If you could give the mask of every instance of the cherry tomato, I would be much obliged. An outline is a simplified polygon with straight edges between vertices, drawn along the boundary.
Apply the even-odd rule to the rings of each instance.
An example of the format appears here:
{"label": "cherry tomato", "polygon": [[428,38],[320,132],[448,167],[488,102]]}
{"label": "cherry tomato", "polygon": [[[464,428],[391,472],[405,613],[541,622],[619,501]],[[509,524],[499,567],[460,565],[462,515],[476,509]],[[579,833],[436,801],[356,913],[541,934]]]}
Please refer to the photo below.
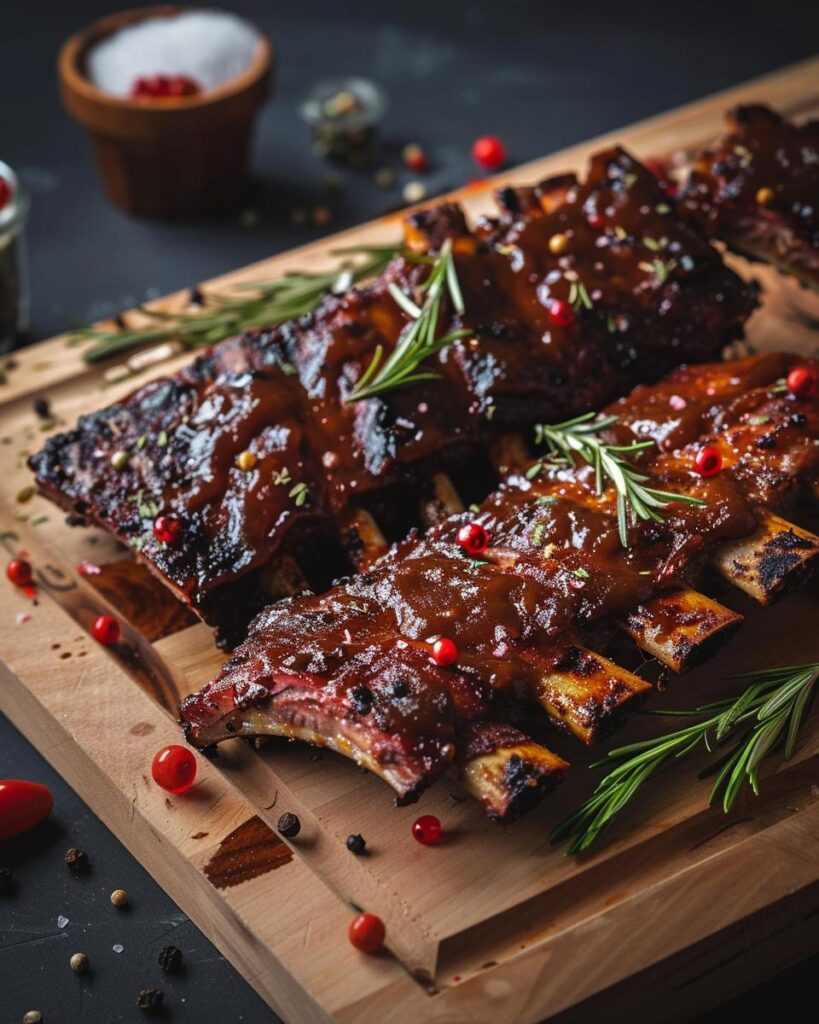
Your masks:
{"label": "cherry tomato", "polygon": [[497,136],[484,136],[475,141],[472,148],[472,154],[475,161],[479,166],[487,170],[497,170],[506,162],[507,156],[505,146]]}
{"label": "cherry tomato", "polygon": [[109,615],[100,615],[94,622],[92,626],[91,632],[94,639],[104,646],[109,646],[117,643],[120,637],[120,625],[114,617]]}
{"label": "cherry tomato", "polygon": [[53,797],[51,792],[45,785],[23,780],[0,780],[0,840],[5,840],[26,832],[46,818],[53,809]]}
{"label": "cherry tomato", "polygon": [[153,778],[157,785],[170,792],[177,794],[181,794],[189,790],[194,783],[197,771],[197,766],[195,757],[189,749],[180,745],[170,745],[160,750],[154,757],[151,769]]}
{"label": "cherry tomato", "polygon": [[32,568],[29,562],[21,558],[16,558],[9,561],[6,570],[6,574],[9,580],[16,586],[21,587],[28,586],[32,581]]}
{"label": "cherry tomato", "polygon": [[349,926],[348,935],[350,943],[360,951],[369,954],[377,953],[382,949],[386,933],[384,923],[378,916],[367,913],[361,913],[354,918]]}

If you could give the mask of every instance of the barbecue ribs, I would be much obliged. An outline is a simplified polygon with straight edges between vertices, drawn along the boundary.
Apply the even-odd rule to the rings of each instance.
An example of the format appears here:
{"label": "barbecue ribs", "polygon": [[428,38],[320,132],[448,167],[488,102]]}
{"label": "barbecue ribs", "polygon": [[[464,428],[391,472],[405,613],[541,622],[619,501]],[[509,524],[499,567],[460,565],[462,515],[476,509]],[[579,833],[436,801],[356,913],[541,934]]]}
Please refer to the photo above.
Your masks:
{"label": "barbecue ribs", "polygon": [[719,238],[742,255],[768,261],[812,288],[819,288],[819,121],[811,120],[797,126],[763,105],[739,106],[728,114],[729,134],[695,159],[678,208],[711,237]]}
{"label": "barbecue ribs", "polygon": [[[417,254],[434,253],[450,238],[465,308],[463,318],[446,309],[439,330],[466,329],[471,334],[439,352],[429,364],[441,377],[357,402],[345,400],[379,345],[390,352],[409,320],[389,291],[391,282],[415,295],[428,269],[402,256],[378,279],[339,297],[330,296],[310,315],[272,330],[257,330],[218,345],[172,377],[152,381],[117,404],[82,418],[72,431],[54,436],[30,462],[41,491],[63,508],[115,533],[202,619],[218,627],[222,643],[240,639],[251,616],[287,588],[284,541],[303,563],[328,535],[335,537],[344,509],[429,478],[435,470],[461,464],[504,430],[544,419],[555,421],[602,405],[639,382],[655,380],[677,364],[715,358],[723,345],[740,335],[757,294],[724,265],[717,251],[673,211],[652,175],[624,151],[615,148],[594,157],[585,183],[568,174],[531,188],[500,190],[500,216],[483,220],[470,232],[458,207],[450,205],[415,214],[406,224],[406,245]],[[174,519],[174,542],[153,535],[158,515]]]}
{"label": "barbecue ribs", "polygon": [[[813,495],[819,473],[819,364],[806,364],[801,372],[812,386],[789,392],[786,380],[799,359],[774,353],[733,362],[681,368],[656,385],[640,387],[606,411],[617,418],[606,435],[612,445],[650,439],[656,444],[632,456],[655,487],[700,499],[702,504],[669,503],[660,522],[635,520],[628,525],[627,548],[620,542],[614,488],[598,493],[592,467],[581,460],[574,466],[542,460],[514,475],[474,512],[451,515],[421,538],[413,537],[393,547],[367,570],[318,596],[307,594],[264,610],[214,682],[182,702],[181,715],[189,741],[202,748],[234,736],[278,735],[324,745],[353,758],[389,783],[402,803],[411,801],[448,767],[456,769],[493,818],[509,819],[532,805],[564,772],[567,764],[525,733],[542,715],[591,743],[645,696],[650,685],[585,648],[612,619],[637,638],[647,631],[658,648],[704,606],[688,599],[690,579],[707,563],[765,602],[816,566],[819,538],[774,516],[807,492]],[[467,553],[457,537],[467,523],[484,528],[489,545],[476,557]],[[720,454],[722,470],[705,477],[694,471],[697,454],[707,447]],[[434,659],[434,641],[442,636],[455,644],[456,660]]]}

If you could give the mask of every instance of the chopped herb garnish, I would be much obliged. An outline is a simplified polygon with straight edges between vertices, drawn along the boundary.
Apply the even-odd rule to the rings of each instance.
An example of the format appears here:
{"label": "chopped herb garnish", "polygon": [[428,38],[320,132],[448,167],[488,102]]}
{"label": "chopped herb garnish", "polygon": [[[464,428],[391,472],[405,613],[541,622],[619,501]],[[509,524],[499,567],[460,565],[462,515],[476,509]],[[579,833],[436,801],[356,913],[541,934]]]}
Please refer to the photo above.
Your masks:
{"label": "chopped herb garnish", "polygon": [[147,500],[144,496],[144,491],[141,489],[134,495],[129,496],[128,501],[136,504],[136,510],[139,516],[143,519],[154,519],[159,513],[159,507],[155,501],[148,496]]}
{"label": "chopped herb garnish", "polygon": [[161,430],[157,438],[157,445],[159,448],[163,448],[167,447],[168,443],[168,435],[165,430]]}
{"label": "chopped herb garnish", "polygon": [[147,442],[147,435],[142,434],[138,439],[135,446],[137,451],[141,451],[146,446]]}
{"label": "chopped herb garnish", "polygon": [[656,259],[650,262],[641,262],[638,264],[639,268],[653,275],[659,284],[664,284],[668,279],[670,274],[677,265],[677,261],[673,258],[666,261]]}
{"label": "chopped herb garnish", "polygon": [[748,424],[755,426],[765,425],[771,421],[771,417],[763,415],[749,417]]}
{"label": "chopped herb garnish", "polygon": [[299,507],[303,506],[306,502],[309,496],[309,491],[306,483],[302,482],[298,482],[288,493],[290,498],[294,498],[296,506]]}
{"label": "chopped herb garnish", "polygon": [[593,303],[585,286],[582,282],[578,281],[571,284],[569,295],[569,303],[576,309],[585,308],[591,310],[593,307]]}
{"label": "chopped herb garnish", "polygon": [[536,504],[540,506],[547,505],[551,505],[557,503],[557,498],[553,496],[539,496],[536,501]]}
{"label": "chopped herb garnish", "polygon": [[285,485],[291,482],[291,477],[289,469],[286,465],[283,469],[274,472],[273,477],[272,477],[274,485]]}
{"label": "chopped herb garnish", "polygon": [[569,570],[573,575],[582,579],[589,579],[590,575],[588,571],[583,566],[578,568]]}

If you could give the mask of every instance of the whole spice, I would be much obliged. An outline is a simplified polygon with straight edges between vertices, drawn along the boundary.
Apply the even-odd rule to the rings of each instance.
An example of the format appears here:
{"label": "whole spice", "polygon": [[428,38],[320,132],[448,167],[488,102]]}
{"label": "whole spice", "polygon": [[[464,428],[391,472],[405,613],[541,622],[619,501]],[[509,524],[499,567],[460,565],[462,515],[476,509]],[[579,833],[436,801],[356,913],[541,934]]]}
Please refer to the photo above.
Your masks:
{"label": "whole spice", "polygon": [[14,558],[9,561],[6,568],[6,574],[8,579],[16,586],[21,587],[28,586],[32,581],[32,568],[29,562],[20,558]]}
{"label": "whole spice", "polygon": [[110,901],[113,906],[121,908],[127,906],[129,902],[127,891],[120,889],[116,889],[111,894]]}
{"label": "whole spice", "polygon": [[160,1009],[164,1004],[164,995],[162,991],[156,988],[151,988],[140,991],[137,998],[137,1004],[140,1009],[149,1010]]}
{"label": "whole spice", "polygon": [[349,927],[348,936],[351,944],[360,951],[369,954],[373,954],[379,952],[383,946],[386,932],[383,921],[376,915],[365,913],[359,913],[352,921]]}
{"label": "whole spice", "polygon": [[111,455],[110,462],[113,468],[118,471],[122,470],[128,465],[130,458],[129,453],[126,451],[121,449],[116,451]]}
{"label": "whole spice", "polygon": [[287,812],[280,816],[277,825],[278,832],[284,837],[290,839],[295,838],[299,833],[301,829],[301,824],[299,818],[290,812]]}
{"label": "whole spice", "polygon": [[92,625],[91,632],[94,639],[103,646],[110,646],[116,644],[120,637],[120,626],[117,620],[112,616],[103,614],[97,617]]}
{"label": "whole spice", "polygon": [[433,661],[438,665],[444,667],[452,664],[458,659],[458,650],[456,644],[450,638],[444,637],[439,637],[433,642],[431,656]]}
{"label": "whole spice", "polygon": [[46,420],[51,418],[50,404],[46,398],[40,397],[33,401],[33,408],[36,415],[40,418]]}
{"label": "whole spice", "polygon": [[64,860],[66,865],[73,873],[78,874],[86,870],[89,865],[89,860],[88,856],[83,850],[76,848],[69,848],[64,855]]}
{"label": "whole spice", "polygon": [[162,970],[168,972],[174,972],[179,970],[183,963],[183,953],[179,948],[173,945],[170,945],[163,948],[159,954],[158,963]]}
{"label": "whole spice", "polygon": [[712,446],[705,446],[698,451],[695,457],[694,464],[694,471],[700,476],[704,478],[709,478],[715,476],[721,471],[723,463],[722,457],[718,449]]}
{"label": "whole spice", "polygon": [[360,834],[352,834],[347,837],[346,846],[349,851],[357,856],[363,855],[366,850],[366,842]]}
{"label": "whole spice", "polygon": [[505,146],[497,136],[484,136],[475,141],[472,148],[473,159],[482,168],[488,170],[496,170],[503,166],[507,158]]}
{"label": "whole spice", "polygon": [[90,968],[90,961],[86,953],[79,952],[72,955],[70,959],[70,966],[73,971],[80,973],[87,972]]}
{"label": "whole spice", "polygon": [[789,392],[798,399],[806,399],[813,396],[819,385],[819,374],[810,366],[799,366],[791,370],[786,379],[786,385]]}
{"label": "whole spice", "polygon": [[423,815],[414,822],[411,829],[413,837],[420,845],[432,845],[439,841],[442,833],[442,828],[440,820],[436,816],[430,815]]}
{"label": "whole spice", "polygon": [[177,744],[173,744],[163,748],[154,756],[151,768],[152,775],[154,782],[162,788],[177,795],[181,795],[189,790],[195,781],[197,770],[197,764],[194,754],[189,749]]}
{"label": "whole spice", "polygon": [[13,884],[13,873],[10,868],[0,867],[0,893],[5,893],[11,891]]}

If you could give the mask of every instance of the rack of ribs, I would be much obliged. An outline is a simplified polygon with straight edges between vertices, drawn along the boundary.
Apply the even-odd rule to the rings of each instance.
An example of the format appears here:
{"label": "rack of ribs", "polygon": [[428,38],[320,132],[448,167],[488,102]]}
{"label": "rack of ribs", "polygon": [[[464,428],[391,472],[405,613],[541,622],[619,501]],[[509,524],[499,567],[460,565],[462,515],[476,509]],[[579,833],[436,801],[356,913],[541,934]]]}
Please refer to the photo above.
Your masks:
{"label": "rack of ribs", "polygon": [[772,263],[810,287],[819,288],[819,120],[809,120],[797,126],[765,106],[749,105],[737,107],[727,115],[729,133],[712,147],[697,156],[679,201],[680,212],[712,237],[719,239],[742,255]]}
{"label": "rack of ribs", "polygon": [[[392,509],[397,537],[409,526],[399,516],[407,495],[428,486],[435,473],[481,464],[487,443],[540,420],[556,421],[601,406],[640,382],[653,381],[678,364],[716,358],[724,345],[742,334],[743,324],[756,305],[756,289],[727,269],[716,249],[676,213],[650,173],[620,148],[594,156],[584,182],[568,174],[532,187],[499,191],[499,213],[469,229],[458,206],[448,205],[414,214],[405,226],[405,246],[414,256],[437,253],[448,238],[466,308],[462,316],[444,302],[439,331],[462,330],[470,332],[428,361],[437,378],[356,402],[348,399],[378,346],[391,352],[407,327],[408,317],[389,286],[415,296],[429,269],[406,254],[395,259],[380,278],[340,296],[329,296],[308,316],[269,330],[256,330],[217,345],[175,375],[148,383],[120,402],[80,419],[75,429],[52,437],[30,461],[40,491],[75,516],[111,531],[230,645],[243,636],[249,619],[273,598],[299,590],[306,577],[319,586],[350,569],[347,553],[337,541],[348,510]],[[170,518],[175,530],[153,530],[157,516]]]}
{"label": "rack of ribs", "polygon": [[[415,534],[379,554],[371,523],[369,566],[321,595],[305,594],[265,609],[217,678],[182,703],[181,716],[188,740],[202,749],[231,737],[283,736],[325,746],[352,758],[393,786],[399,803],[411,802],[444,771],[455,770],[493,818],[507,820],[529,809],[565,773],[567,763],[530,735],[544,718],[589,744],[603,735],[650,692],[649,683],[587,647],[599,644],[611,622],[674,668],[685,667],[695,639],[709,645],[734,630],[741,617],[690,588],[705,568],[710,568],[764,604],[808,578],[818,563],[819,538],[778,515],[816,492],[819,467],[819,366],[782,353],[677,370],[658,384],[640,387],[608,408],[607,443],[654,442],[633,456],[640,469],[658,487],[701,502],[672,502],[663,509],[663,521],[633,519],[627,527],[627,547],[620,538],[614,488],[598,491],[593,468],[581,460],[573,466],[543,459],[521,465],[474,510],[446,514],[421,537]],[[707,448],[718,452],[722,468],[711,476],[696,472],[697,454]],[[483,529],[486,547],[476,556],[462,544],[464,526]],[[448,483],[440,489],[442,503],[457,506],[458,496]],[[812,387],[788,389],[796,367]]]}

